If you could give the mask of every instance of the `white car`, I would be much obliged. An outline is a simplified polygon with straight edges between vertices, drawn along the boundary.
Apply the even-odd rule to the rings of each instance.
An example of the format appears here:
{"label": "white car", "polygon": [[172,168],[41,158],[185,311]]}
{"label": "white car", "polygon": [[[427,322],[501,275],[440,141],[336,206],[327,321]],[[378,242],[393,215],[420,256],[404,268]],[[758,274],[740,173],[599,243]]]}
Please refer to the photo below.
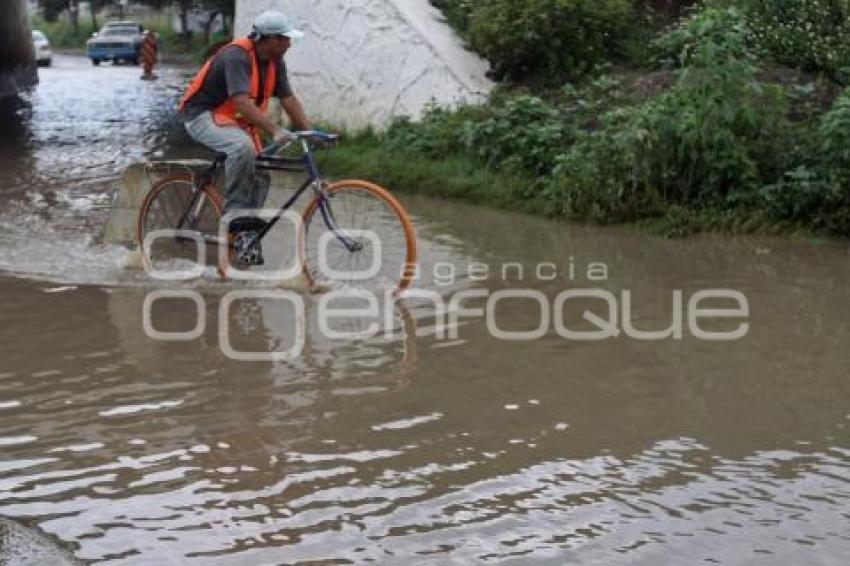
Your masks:
{"label": "white car", "polygon": [[52,59],[52,54],[49,41],[42,31],[36,30],[32,30],[32,38],[36,61],[40,65],[50,66]]}

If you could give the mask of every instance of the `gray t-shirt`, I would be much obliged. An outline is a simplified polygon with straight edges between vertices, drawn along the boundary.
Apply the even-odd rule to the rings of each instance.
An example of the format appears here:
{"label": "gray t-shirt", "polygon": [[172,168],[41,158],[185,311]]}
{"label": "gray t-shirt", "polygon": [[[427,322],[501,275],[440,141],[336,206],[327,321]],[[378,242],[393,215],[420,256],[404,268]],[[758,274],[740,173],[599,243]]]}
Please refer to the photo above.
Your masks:
{"label": "gray t-shirt", "polygon": [[[222,48],[214,57],[213,62],[203,84],[202,88],[189,99],[180,114],[180,118],[185,122],[192,120],[204,112],[215,109],[231,97],[238,94],[250,94],[251,63],[248,52],[236,45],[229,45]],[[285,64],[281,58],[277,65],[277,79],[273,95],[283,99],[293,94],[288,80]],[[264,84],[266,65],[260,63],[260,85]]]}

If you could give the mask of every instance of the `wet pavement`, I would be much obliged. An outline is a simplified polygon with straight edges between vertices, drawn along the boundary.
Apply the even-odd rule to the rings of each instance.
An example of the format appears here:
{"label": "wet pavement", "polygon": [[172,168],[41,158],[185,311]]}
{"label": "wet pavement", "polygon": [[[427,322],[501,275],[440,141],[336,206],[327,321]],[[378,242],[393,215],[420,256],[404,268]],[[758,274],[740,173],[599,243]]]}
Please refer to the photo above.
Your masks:
{"label": "wet pavement", "polygon": [[[301,295],[306,312],[299,318],[285,301],[255,298],[228,303],[229,292],[245,288],[205,278],[175,288],[198,292],[203,303],[171,298],[151,307],[150,317],[158,331],[183,332],[206,315],[199,337],[179,343],[153,339],[143,329],[151,292],[165,287],[126,267],[127,251],[100,241],[122,167],[137,160],[184,151],[171,113],[187,71],[165,68],[158,83],[140,82],[138,67],[93,67],[81,57],[57,56],[30,98],[3,127],[0,160],[0,515],[37,527],[64,544],[79,559],[125,564],[265,564],[315,561],[394,564],[496,563],[689,564],[846,564],[850,559],[850,409],[847,371],[850,366],[850,256],[847,245],[778,239],[707,237],[666,241],[633,230],[574,226],[445,201],[400,195],[418,225],[424,274],[417,287],[448,302],[460,292],[481,292],[464,307],[480,307],[497,292],[524,289],[552,304],[568,288],[608,291],[622,308],[624,290],[632,292],[631,320],[638,330],[660,330],[672,325],[676,291],[682,292],[686,320],[689,298],[703,289],[734,289],[747,298],[749,328],[744,338],[723,342],[698,339],[685,323],[682,339],[638,340],[625,335],[598,341],[566,340],[531,300],[503,300],[491,315],[460,313],[455,336],[442,336],[433,302],[420,297],[389,308],[379,336],[331,341],[319,325],[320,296]],[[302,338],[301,355],[289,361],[239,361],[226,356],[222,335],[234,350],[264,353],[283,351]],[[587,300],[565,307],[572,327],[592,331],[581,310],[601,313],[600,304]],[[511,331],[544,330],[532,341],[494,338],[492,325]],[[705,324],[718,333],[738,327],[740,319]],[[340,322],[349,331],[366,325],[353,317]],[[600,281],[593,264],[604,264],[608,274]]]}

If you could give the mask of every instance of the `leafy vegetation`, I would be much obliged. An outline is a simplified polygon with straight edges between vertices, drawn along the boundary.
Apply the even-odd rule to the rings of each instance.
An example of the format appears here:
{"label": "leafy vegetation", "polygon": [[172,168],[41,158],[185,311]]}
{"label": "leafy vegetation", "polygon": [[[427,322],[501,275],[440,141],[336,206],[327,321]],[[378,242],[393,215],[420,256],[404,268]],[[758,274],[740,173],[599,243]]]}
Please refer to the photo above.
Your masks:
{"label": "leafy vegetation", "polygon": [[850,44],[847,40],[850,29],[850,0],[745,0],[741,3],[747,11],[755,38],[777,61],[809,70],[822,71],[837,77],[845,77],[850,70]]}
{"label": "leafy vegetation", "polygon": [[632,27],[633,14],[631,0],[526,0],[519,2],[512,0],[479,0],[473,4],[469,26],[469,34],[472,46],[492,63],[497,78],[516,80],[534,78],[547,82],[580,77],[590,71],[595,65],[622,53],[624,43]]}
{"label": "leafy vegetation", "polygon": [[86,40],[91,37],[92,33],[96,31],[89,22],[79,22],[77,26],[70,25],[70,22],[58,18],[51,21],[46,20],[40,17],[34,17],[31,24],[34,29],[38,29],[45,33],[54,48],[75,48],[84,47]]}
{"label": "leafy vegetation", "polygon": [[[431,108],[419,121],[397,120],[387,132],[358,138],[355,144],[366,144],[370,160],[381,164],[374,173],[399,187],[423,182],[436,193],[484,200],[561,217],[588,219],[603,223],[633,221],[649,224],[667,234],[683,234],[700,229],[785,231],[800,229],[841,236],[850,236],[850,91],[843,93],[839,82],[850,67],[850,43],[846,42],[850,0],[710,0],[700,3],[659,0],[609,1],[554,0],[433,0],[470,43],[494,64],[503,83],[486,104],[452,109]],[[628,43],[648,36],[646,56],[634,57]],[[473,187],[471,179],[491,181],[496,188]],[[345,163],[331,164],[345,170]]]}
{"label": "leafy vegetation", "polygon": [[447,22],[461,34],[465,36],[468,32],[471,18],[473,4],[474,0],[431,0],[431,4],[440,9],[446,18]]}

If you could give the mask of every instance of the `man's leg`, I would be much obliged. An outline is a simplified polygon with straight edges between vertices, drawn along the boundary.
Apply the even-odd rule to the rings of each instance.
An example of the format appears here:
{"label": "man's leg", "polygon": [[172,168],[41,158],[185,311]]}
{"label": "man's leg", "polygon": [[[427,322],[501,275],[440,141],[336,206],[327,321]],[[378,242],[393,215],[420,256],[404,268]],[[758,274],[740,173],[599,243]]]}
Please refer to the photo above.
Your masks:
{"label": "man's leg", "polygon": [[259,206],[256,192],[255,148],[252,139],[241,129],[234,126],[220,126],[214,123],[210,112],[205,112],[186,124],[186,130],[194,140],[214,150],[226,154],[225,169],[225,212],[234,209],[253,209]]}
{"label": "man's leg", "polygon": [[265,204],[270,188],[271,179],[269,171],[265,170],[255,171],[255,181],[254,185],[255,189],[254,196],[255,208],[262,208]]}
{"label": "man's leg", "polygon": [[[255,148],[252,140],[243,130],[234,126],[220,126],[214,123],[211,113],[206,112],[186,124],[186,130],[193,139],[214,150],[226,154],[225,167],[225,202],[224,213],[234,210],[255,210],[261,206],[265,196],[258,178],[255,166]],[[238,256],[242,262],[251,265],[259,265],[263,263],[261,246],[257,234],[266,224],[252,214],[232,219],[228,228]]]}

